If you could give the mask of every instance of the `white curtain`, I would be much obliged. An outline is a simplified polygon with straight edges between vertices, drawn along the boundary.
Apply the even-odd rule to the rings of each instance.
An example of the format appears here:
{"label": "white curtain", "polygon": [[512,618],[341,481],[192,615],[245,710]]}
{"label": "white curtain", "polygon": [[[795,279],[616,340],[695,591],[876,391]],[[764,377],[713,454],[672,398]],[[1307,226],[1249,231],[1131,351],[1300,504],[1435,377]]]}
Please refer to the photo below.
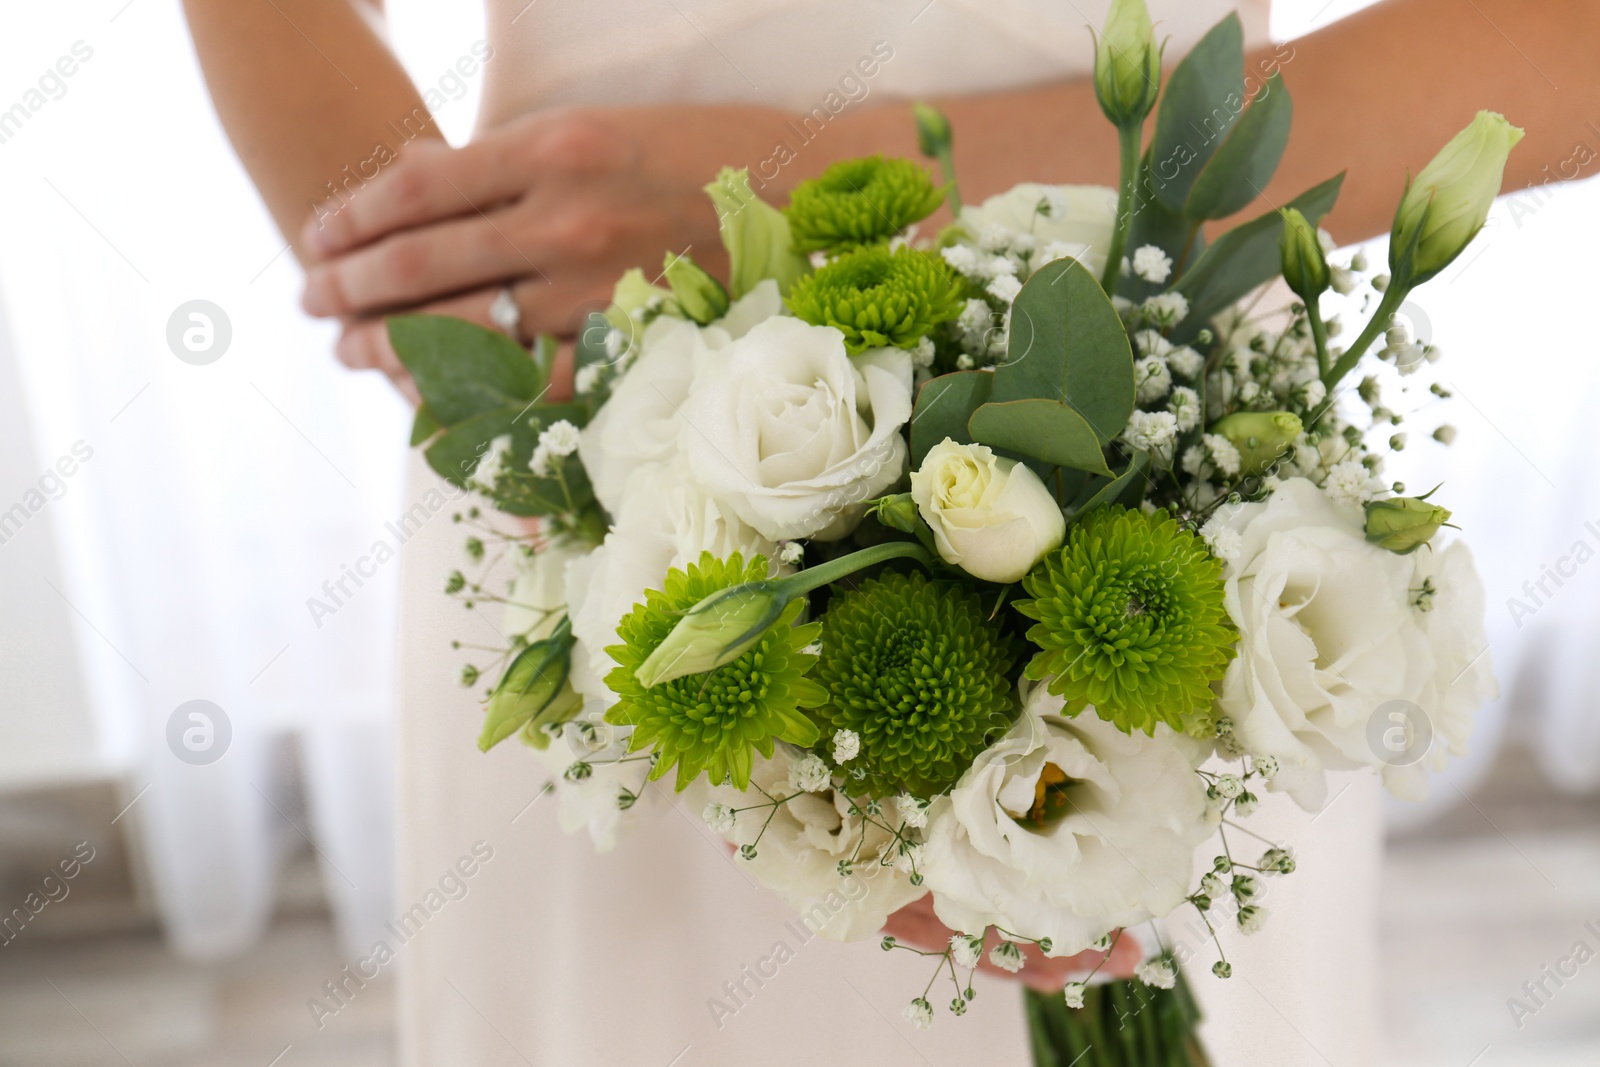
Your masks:
{"label": "white curtain", "polygon": [[[0,68],[7,71],[0,108],[0,283],[41,464],[88,449],[61,498],[49,504],[95,713],[97,762],[123,770],[170,941],[188,955],[215,956],[247,947],[270,917],[276,871],[286,846],[315,848],[345,950],[365,952],[391,908],[392,815],[390,734],[398,562],[362,562],[381,543],[399,547],[387,525],[405,510],[401,475],[409,413],[382,379],[343,372],[331,360],[332,331],[296,313],[300,275],[215,122],[175,0],[105,0],[81,4],[14,7],[1,17]],[[440,89],[442,125],[457,132],[470,127],[478,85],[447,72],[482,34],[469,12],[433,16],[416,3],[398,13],[421,82]],[[199,698],[221,707],[231,737],[220,760],[201,766],[175,756],[167,725],[178,705]],[[195,299],[220,307],[232,332],[226,352],[206,366],[181,361],[168,343],[169,317]],[[299,747],[308,815],[289,793],[287,747]],[[334,610],[311,612],[311,597]]]}

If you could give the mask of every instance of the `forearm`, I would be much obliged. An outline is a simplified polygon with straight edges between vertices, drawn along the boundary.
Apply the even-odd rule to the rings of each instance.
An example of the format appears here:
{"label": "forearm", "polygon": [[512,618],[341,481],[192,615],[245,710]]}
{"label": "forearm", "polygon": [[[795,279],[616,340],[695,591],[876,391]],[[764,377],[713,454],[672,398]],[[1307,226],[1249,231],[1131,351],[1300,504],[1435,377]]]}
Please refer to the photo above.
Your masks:
{"label": "forearm", "polygon": [[[1600,123],[1600,66],[1592,57],[1600,35],[1600,1],[1548,0],[1534,11],[1512,0],[1390,0],[1315,33],[1247,57],[1247,71],[1275,62],[1295,100],[1294,132],[1277,176],[1246,214],[1265,211],[1344,169],[1350,173],[1328,227],[1346,243],[1387,232],[1407,174],[1414,173],[1481,108],[1501,111],[1528,132],[1506,170],[1507,191],[1558,175],[1578,144],[1600,147],[1600,134],[1588,123]],[[1002,191],[1023,177],[1040,181],[1116,184],[1117,152],[1115,131],[1100,113],[1088,78],[1023,90],[937,101],[955,128],[955,158],[964,198],[971,201]],[[901,103],[846,114],[830,153],[839,157],[873,151],[915,156],[917,147],[910,117]]]}
{"label": "forearm", "polygon": [[283,234],[298,246],[301,229],[317,204],[329,203],[335,210],[412,140],[439,136],[416,90],[379,33],[374,10],[356,0],[185,0],[184,6],[200,61],[222,124]]}

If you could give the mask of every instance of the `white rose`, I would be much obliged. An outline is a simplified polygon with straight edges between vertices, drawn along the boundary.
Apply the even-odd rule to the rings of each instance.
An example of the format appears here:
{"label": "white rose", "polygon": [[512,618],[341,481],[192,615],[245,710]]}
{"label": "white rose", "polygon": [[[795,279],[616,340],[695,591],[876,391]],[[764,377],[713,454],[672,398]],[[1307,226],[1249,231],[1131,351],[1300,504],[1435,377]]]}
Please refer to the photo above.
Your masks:
{"label": "white rose", "polygon": [[[1224,675],[1218,709],[1231,720],[1239,743],[1249,754],[1275,757],[1281,767],[1270,788],[1287,791],[1304,809],[1317,810],[1326,800],[1325,770],[1365,766],[1380,768],[1391,791],[1416,796],[1425,784],[1422,766],[1391,766],[1381,739],[1393,726],[1391,701],[1410,701],[1425,715],[1438,747],[1426,762],[1437,766],[1447,749],[1459,754],[1470,732],[1472,713],[1496,692],[1485,649],[1484,593],[1464,545],[1452,545],[1431,558],[1428,549],[1403,557],[1366,542],[1362,508],[1337,504],[1307,479],[1283,481],[1268,500],[1222,511],[1214,521],[1239,532],[1239,552],[1224,571],[1226,609],[1240,632],[1239,653]],[[1437,592],[1422,598],[1425,577]]]}
{"label": "white rose", "polygon": [[[1051,937],[1053,955],[1069,955],[1083,950],[1108,932],[1165,915],[1179,905],[1190,891],[1194,849],[1215,830],[1203,783],[1193,769],[1203,746],[1160,725],[1154,737],[1124,734],[1089,710],[1070,720],[1055,715],[1063,703],[1040,683],[1027,690],[1023,714],[1005,737],[981,754],[948,796],[933,804],[921,866],[939,919],[954,930],[975,932],[993,924],[1032,938]],[[1064,774],[1068,813],[1038,826],[1027,818],[1048,767],[1051,780]]]}
{"label": "white rose", "polygon": [[1062,543],[1065,533],[1064,515],[1051,493],[1029,467],[1013,460],[996,457],[990,448],[978,444],[960,445],[947,438],[928,452],[920,468],[910,476],[912,497],[933,533],[941,558],[983,580],[1003,583],[1016,582],[1045,555]]}
{"label": "white rose", "polygon": [[755,324],[780,313],[781,303],[776,283],[768,279],[731,306],[724,317],[703,328],[684,318],[661,316],[648,325],[640,339],[639,356],[613,386],[610,397],[580,435],[579,453],[598,500],[614,516],[622,507],[627,481],[641,466],[670,460],[677,447],[681,409],[700,354],[722,347],[747,333]]}
{"label": "white rose", "polygon": [[[1003,193],[989,198],[980,205],[963,207],[960,221],[974,234],[981,234],[986,226],[998,225],[1016,233],[1031,234],[1040,248],[1056,242],[1064,246],[1096,276],[1102,272],[1111,243],[1116,215],[1117,192],[1109,188],[1085,185],[1046,185],[1024,182]],[[1049,215],[1038,211],[1041,202],[1051,205]]]}
{"label": "white rose", "polygon": [[845,536],[861,514],[864,503],[898,480],[904,470],[907,450],[900,429],[910,417],[913,370],[909,354],[899,349],[873,349],[852,360],[846,353],[842,334],[830,327],[812,326],[793,318],[777,317],[758,324],[744,337],[706,355],[700,362],[683,408],[680,448],[694,480],[762,535],[771,540]]}
{"label": "white rose", "polygon": [[[909,872],[898,870],[891,854],[886,863],[879,862],[894,837],[880,827],[848,813],[851,801],[830,789],[794,797],[772,813],[770,807],[741,811],[724,838],[736,845],[751,844],[761,834],[754,860],[735,859],[735,863],[767,886],[795,910],[811,929],[831,940],[859,940],[877,934],[890,914],[926,894],[927,889],[910,884]],[[684,794],[684,804],[693,812],[700,813],[711,801],[735,808],[748,808],[768,802],[757,787],[770,796],[789,796],[788,778],[792,762],[799,756],[781,744],[771,760],[758,760],[752,772],[752,788],[744,793],[727,786],[712,786],[700,775]],[[842,876],[838,870],[839,861],[855,859],[851,875]]]}

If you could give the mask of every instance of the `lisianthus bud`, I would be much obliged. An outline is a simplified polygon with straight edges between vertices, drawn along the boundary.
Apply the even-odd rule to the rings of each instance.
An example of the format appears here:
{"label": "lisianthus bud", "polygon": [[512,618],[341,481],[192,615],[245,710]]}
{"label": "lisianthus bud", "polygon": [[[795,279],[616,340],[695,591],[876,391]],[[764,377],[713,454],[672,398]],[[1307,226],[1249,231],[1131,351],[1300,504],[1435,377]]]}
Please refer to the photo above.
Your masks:
{"label": "lisianthus bud", "polygon": [[1241,475],[1248,476],[1260,474],[1292,445],[1302,432],[1302,421],[1292,412],[1237,412],[1218,421],[1212,428],[1212,432],[1223,436],[1238,450],[1241,460]]}
{"label": "lisianthus bud", "polygon": [[1394,497],[1365,504],[1365,533],[1368,541],[1398,554],[1409,554],[1428,542],[1451,517],[1450,510],[1427,502],[1426,498]]}
{"label": "lisianthus bud", "polygon": [[647,688],[688,675],[707,672],[738,659],[777,621],[792,597],[778,581],[764,580],[746,583],[718,591],[688,610],[669,634],[635,672],[639,682]]}
{"label": "lisianthus bud", "polygon": [[1391,235],[1390,266],[1395,277],[1414,287],[1444,269],[1472,240],[1485,223],[1490,206],[1500,191],[1505,163],[1512,148],[1521,140],[1524,132],[1496,112],[1480,111],[1469,125],[1449,141],[1409,185],[1397,211]]}
{"label": "lisianthus bud", "polygon": [[728,293],[721,283],[701,268],[689,256],[668,252],[665,257],[663,273],[678,304],[688,318],[702,325],[706,325],[725,315],[730,303]]}
{"label": "lisianthus bud", "polygon": [[1003,583],[1019,581],[1045,554],[1060,546],[1066,533],[1062,510],[1051,493],[1029,466],[996,456],[990,448],[976,444],[958,444],[947,438],[928,452],[919,469],[911,474],[911,495],[932,532],[940,558],[983,580]]}
{"label": "lisianthus bud", "polygon": [[911,493],[903,493],[881,498],[871,509],[881,523],[893,529],[908,533],[918,533],[921,527],[921,521],[918,516],[918,508]]}
{"label": "lisianthus bud", "polygon": [[1161,78],[1161,48],[1155,44],[1153,25],[1144,0],[1113,0],[1097,48],[1094,74],[1096,94],[1102,110],[1113,123],[1121,127],[1141,124],[1156,102]]}
{"label": "lisianthus bud", "polygon": [[574,643],[568,623],[564,619],[551,636],[528,645],[514,659],[490,697],[485,721],[478,744],[481,751],[487,751],[510,735],[527,727],[525,735],[537,748],[548,746],[549,736],[540,727],[570,720],[582,706],[583,701],[569,683],[571,649]]}
{"label": "lisianthus bud", "polygon": [[911,104],[921,154],[929,158],[938,158],[952,148],[953,136],[951,126],[947,118],[939,109],[921,102]]}
{"label": "lisianthus bud", "polygon": [[717,211],[722,240],[729,257],[729,291],[734,300],[744,296],[764,279],[775,279],[781,293],[786,293],[794,281],[810,269],[806,258],[795,251],[788,221],[780,211],[757,196],[751,188],[747,169],[723,168],[716,180],[704,187]]}
{"label": "lisianthus bud", "polygon": [[1280,244],[1283,275],[1290,289],[1310,306],[1329,286],[1330,272],[1316,230],[1296,208],[1282,210],[1283,228]]}

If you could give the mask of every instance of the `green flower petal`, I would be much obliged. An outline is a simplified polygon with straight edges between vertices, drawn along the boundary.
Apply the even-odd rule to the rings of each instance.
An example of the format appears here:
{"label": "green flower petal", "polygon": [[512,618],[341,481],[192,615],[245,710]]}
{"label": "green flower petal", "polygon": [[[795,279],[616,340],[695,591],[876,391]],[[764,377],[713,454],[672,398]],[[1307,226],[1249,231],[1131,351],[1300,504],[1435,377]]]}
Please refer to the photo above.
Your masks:
{"label": "green flower petal", "polygon": [[911,160],[873,156],[834,163],[818,178],[797,184],[785,210],[795,247],[799,252],[839,251],[890,240],[908,226],[932,214],[943,200],[944,190],[935,187],[927,171]]}
{"label": "green flower petal", "polygon": [[798,281],[787,298],[794,315],[809,323],[835,327],[845,335],[846,346],[851,355],[873,347],[914,347],[938,325],[958,317],[964,305],[959,281],[939,257],[905,248],[892,252],[876,245],[848,253]]}

